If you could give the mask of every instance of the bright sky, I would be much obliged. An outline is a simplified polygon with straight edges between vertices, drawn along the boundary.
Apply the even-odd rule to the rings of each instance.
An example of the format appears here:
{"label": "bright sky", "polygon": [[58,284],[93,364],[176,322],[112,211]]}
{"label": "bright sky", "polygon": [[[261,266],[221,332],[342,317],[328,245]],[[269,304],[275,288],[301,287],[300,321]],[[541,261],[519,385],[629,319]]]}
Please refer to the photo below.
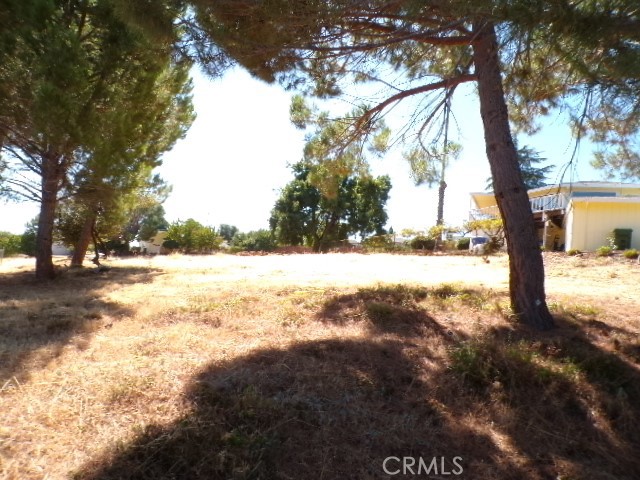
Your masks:
{"label": "bright sky", "polygon": [[[210,80],[195,74],[194,101],[198,117],[186,137],[164,156],[164,164],[158,171],[173,187],[173,192],[164,205],[169,221],[193,218],[206,225],[233,224],[243,231],[268,227],[269,215],[281,188],[293,178],[288,165],[301,159],[304,142],[303,132],[296,130],[289,121],[289,106],[292,93],[254,79],[242,70],[234,69],[218,80]],[[466,90],[459,87],[453,102],[453,111],[461,131],[459,138],[450,138],[464,146],[461,155],[448,171],[445,205],[445,223],[459,226],[468,216],[470,191],[484,191],[489,172],[485,151],[481,121],[475,91],[470,85]],[[437,189],[429,189],[425,186],[415,187],[410,179],[408,166],[401,156],[401,148],[396,148],[382,159],[372,161],[372,171],[377,175],[387,174],[391,177],[392,187],[387,205],[390,226],[397,232],[404,228],[424,229],[436,223]],[[529,145],[559,168],[569,160],[574,146],[565,121],[561,118],[550,118],[542,132],[531,138],[520,137],[520,145]],[[25,223],[37,215],[38,206],[32,203],[16,204],[0,203],[0,231],[23,232]],[[601,175],[589,166],[590,152],[587,143],[581,146],[577,170],[563,181],[598,180]],[[557,181],[555,172],[550,182]],[[393,129],[392,117],[388,122]]]}

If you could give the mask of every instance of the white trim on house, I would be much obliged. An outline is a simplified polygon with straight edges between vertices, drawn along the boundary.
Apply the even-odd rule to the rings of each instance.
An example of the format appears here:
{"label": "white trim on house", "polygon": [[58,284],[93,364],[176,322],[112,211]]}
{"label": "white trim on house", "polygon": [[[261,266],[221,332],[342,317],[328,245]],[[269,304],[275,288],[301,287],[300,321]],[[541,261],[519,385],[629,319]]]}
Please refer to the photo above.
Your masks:
{"label": "white trim on house", "polygon": [[573,197],[569,203],[583,203],[587,202],[594,203],[640,203],[640,196],[627,196],[623,197]]}
{"label": "white trim on house", "polygon": [[[565,189],[572,190],[576,188],[592,188],[615,189],[640,189],[640,183],[606,182],[608,181],[580,181],[577,182],[554,184],[528,190],[529,195],[550,190],[558,190]],[[484,192],[470,192],[470,196],[494,196],[494,191]]]}

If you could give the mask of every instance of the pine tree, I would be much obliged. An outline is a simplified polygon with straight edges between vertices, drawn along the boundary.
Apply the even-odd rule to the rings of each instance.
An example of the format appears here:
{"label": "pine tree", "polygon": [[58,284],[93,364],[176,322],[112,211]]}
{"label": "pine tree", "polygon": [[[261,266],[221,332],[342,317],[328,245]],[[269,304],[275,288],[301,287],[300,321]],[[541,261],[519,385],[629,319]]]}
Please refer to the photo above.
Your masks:
{"label": "pine tree", "polygon": [[[14,193],[40,203],[36,256],[36,277],[40,279],[53,278],[55,274],[51,256],[55,211],[62,191],[72,184],[74,175],[105,142],[104,133],[113,134],[114,121],[119,120],[114,108],[131,108],[132,102],[122,101],[125,89],[130,95],[129,100],[135,100],[136,92],[129,90],[125,81],[136,75],[157,75],[174,57],[174,44],[170,42],[152,44],[135,28],[122,21],[112,2],[105,0],[89,0],[81,2],[56,1],[47,3],[38,25],[32,23],[15,34],[14,41],[0,66],[0,84],[12,89],[0,92],[0,130],[3,134],[3,155],[9,166],[4,182]],[[148,72],[150,58],[155,58],[156,65]],[[35,0],[28,0],[27,5],[35,5]]]}

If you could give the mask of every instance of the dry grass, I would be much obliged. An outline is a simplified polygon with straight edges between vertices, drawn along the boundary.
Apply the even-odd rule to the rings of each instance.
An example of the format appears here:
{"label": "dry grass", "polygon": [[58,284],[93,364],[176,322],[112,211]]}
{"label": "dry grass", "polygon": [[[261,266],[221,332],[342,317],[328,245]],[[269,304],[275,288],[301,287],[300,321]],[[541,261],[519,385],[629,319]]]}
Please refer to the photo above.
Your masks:
{"label": "dry grass", "polygon": [[0,477],[12,479],[108,479],[389,478],[381,469],[385,457],[443,457],[451,472],[453,456],[462,457],[463,478],[502,479],[637,479],[640,407],[640,300],[637,295],[640,267],[619,258],[600,259],[546,254],[549,300],[560,327],[542,335],[513,325],[508,311],[506,258],[494,256],[489,264],[472,257],[334,254],[261,256],[163,257],[114,261],[110,272],[68,271],[57,281],[42,286],[32,281],[31,261],[6,258],[0,269]]}

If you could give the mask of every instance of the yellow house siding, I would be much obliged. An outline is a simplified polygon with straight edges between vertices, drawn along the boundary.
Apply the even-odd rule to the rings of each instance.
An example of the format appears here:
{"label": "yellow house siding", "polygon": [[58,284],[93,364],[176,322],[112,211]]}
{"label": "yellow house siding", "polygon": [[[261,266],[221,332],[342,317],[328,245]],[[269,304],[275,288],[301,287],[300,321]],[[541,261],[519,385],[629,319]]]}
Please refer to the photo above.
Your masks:
{"label": "yellow house siding", "polygon": [[607,238],[614,229],[625,229],[629,228],[633,230],[631,246],[640,250],[640,203],[586,201],[572,202],[570,211],[567,217],[567,239],[566,248],[587,251],[594,251],[599,247],[607,244]]}

